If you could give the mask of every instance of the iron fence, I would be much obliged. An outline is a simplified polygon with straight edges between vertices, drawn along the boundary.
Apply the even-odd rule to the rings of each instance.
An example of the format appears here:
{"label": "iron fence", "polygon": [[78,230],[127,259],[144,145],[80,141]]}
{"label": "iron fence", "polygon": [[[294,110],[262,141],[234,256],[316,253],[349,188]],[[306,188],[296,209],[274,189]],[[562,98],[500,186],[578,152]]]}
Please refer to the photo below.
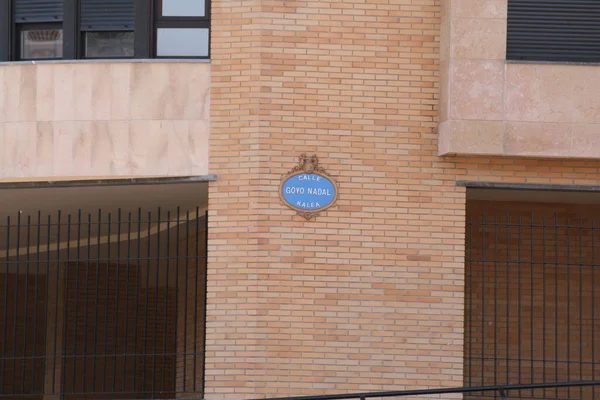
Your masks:
{"label": "iron fence", "polygon": [[204,372],[203,368],[206,278],[206,215],[200,210],[159,210],[106,210],[67,212],[8,215],[0,226],[0,284],[0,334],[0,398],[39,399],[46,395],[59,395],[64,399],[80,399],[175,398],[187,393],[197,398],[202,392]]}
{"label": "iron fence", "polygon": [[[600,259],[599,224],[600,216],[596,208],[589,206],[530,205],[501,203],[475,203],[469,205],[467,226],[465,292],[465,386],[489,386],[543,382],[562,382],[595,381],[600,377],[600,346],[596,341],[600,328],[600,290],[595,289],[600,283],[600,273],[596,272]],[[591,399],[600,397],[598,387],[581,385],[569,386],[562,385],[521,392],[525,399]],[[481,394],[473,393],[464,397],[485,398]]]}

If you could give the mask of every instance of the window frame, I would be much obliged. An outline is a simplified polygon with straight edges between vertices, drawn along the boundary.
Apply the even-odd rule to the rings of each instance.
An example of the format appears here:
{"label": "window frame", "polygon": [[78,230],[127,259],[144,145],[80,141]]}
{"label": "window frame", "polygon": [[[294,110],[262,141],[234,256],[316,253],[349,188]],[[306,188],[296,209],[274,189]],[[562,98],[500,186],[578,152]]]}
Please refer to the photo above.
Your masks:
{"label": "window frame", "polygon": [[[161,59],[210,59],[211,55],[211,38],[210,15],[210,0],[205,0],[205,15],[201,17],[197,17],[183,16],[179,17],[175,16],[162,16],[163,0],[155,0],[155,4],[152,22],[152,58]],[[157,56],[157,35],[158,29],[170,29],[168,28],[191,29],[208,29],[208,52],[207,56]]]}
{"label": "window frame", "polygon": [[[136,13],[137,9],[136,0],[132,0],[134,7],[134,24],[132,28],[128,30],[124,29],[117,29],[111,30],[107,29],[103,30],[92,30],[82,29],[81,25],[82,5],[81,0],[76,0],[75,8],[76,6],[75,17],[76,23],[75,32],[77,44],[77,59],[88,60],[123,60],[136,58],[136,31],[135,27],[137,22],[136,17]],[[86,57],[86,34],[91,32],[132,32],[134,36],[134,41],[133,45],[134,55],[125,57]]]}
{"label": "window frame", "polygon": [[[211,60],[211,39],[212,35],[211,22],[211,0],[205,0],[205,15],[201,17],[177,16],[162,17],[162,0],[134,0],[135,11],[134,20],[134,57],[115,57],[105,58],[85,57],[85,43],[84,36],[86,31],[81,30],[80,23],[80,0],[63,0],[63,21],[40,23],[17,22],[14,14],[15,10],[14,0],[0,0],[0,62],[15,61],[56,60],[113,60],[136,59],[174,59]],[[165,28],[195,28],[208,30],[208,54],[204,56],[157,56],[157,30]],[[63,51],[62,58],[40,59],[23,59],[20,47],[20,31],[23,26],[34,26],[51,25],[55,27],[60,24],[63,34]]]}
{"label": "window frame", "polygon": [[0,2],[0,61],[8,61],[12,59],[14,49],[13,45],[14,27],[13,21],[12,2],[10,1]]}
{"label": "window frame", "polygon": [[[13,45],[15,50],[14,52],[16,61],[41,61],[60,60],[64,59],[64,46],[65,36],[63,22],[43,22],[41,23],[18,23],[14,24],[14,41]],[[60,30],[62,33],[62,56],[54,58],[24,58],[22,50],[22,33],[28,31],[34,31],[36,30]]]}

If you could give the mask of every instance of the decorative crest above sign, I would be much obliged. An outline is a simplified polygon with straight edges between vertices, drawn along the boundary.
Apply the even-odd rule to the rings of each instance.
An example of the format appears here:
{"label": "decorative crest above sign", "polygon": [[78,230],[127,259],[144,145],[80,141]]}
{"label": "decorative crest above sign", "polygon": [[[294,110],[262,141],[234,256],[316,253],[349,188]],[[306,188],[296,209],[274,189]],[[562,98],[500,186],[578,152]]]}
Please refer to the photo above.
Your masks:
{"label": "decorative crest above sign", "polygon": [[279,190],[280,198],[285,205],[297,212],[297,214],[309,220],[315,217],[321,212],[331,207],[336,203],[338,196],[338,186],[334,179],[322,168],[318,164],[318,157],[314,155],[310,157],[303,153],[299,158],[299,164],[286,174],[283,175]]}

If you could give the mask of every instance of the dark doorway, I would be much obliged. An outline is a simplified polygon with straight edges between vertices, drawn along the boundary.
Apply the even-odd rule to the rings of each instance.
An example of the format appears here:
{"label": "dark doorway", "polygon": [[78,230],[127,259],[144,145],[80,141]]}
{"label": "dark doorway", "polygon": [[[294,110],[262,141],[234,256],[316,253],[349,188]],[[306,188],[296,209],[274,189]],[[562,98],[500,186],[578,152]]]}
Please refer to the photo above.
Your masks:
{"label": "dark doorway", "polygon": [[59,395],[65,400],[88,399],[126,399],[173,398],[192,395],[201,397],[203,382],[206,264],[206,212],[200,208],[182,209],[176,207],[172,209],[101,210],[10,215],[0,227],[0,242],[5,243],[0,254],[0,341],[0,398],[39,399],[49,395]]}
{"label": "dark doorway", "polygon": [[[600,379],[600,238],[600,207],[589,204],[559,204],[501,201],[469,201],[467,207],[465,299],[465,386],[488,386],[502,384],[525,384],[570,382]],[[511,394],[514,398],[543,399],[586,399],[599,398],[600,388],[587,387],[523,391]],[[488,398],[473,393],[474,398]]]}

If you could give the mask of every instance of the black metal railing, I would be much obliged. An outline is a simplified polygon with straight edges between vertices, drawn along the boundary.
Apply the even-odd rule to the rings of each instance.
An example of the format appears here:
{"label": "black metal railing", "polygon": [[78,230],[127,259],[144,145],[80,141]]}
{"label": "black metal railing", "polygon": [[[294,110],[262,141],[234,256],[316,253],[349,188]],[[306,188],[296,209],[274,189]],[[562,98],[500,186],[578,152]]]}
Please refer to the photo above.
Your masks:
{"label": "black metal railing", "polygon": [[174,398],[186,393],[200,395],[203,387],[203,369],[206,278],[206,217],[203,210],[106,210],[9,215],[0,224],[0,377],[0,398],[39,399],[46,395],[60,395],[63,400],[86,398],[118,399],[139,398]]}
{"label": "black metal railing", "polygon": [[[468,387],[553,382],[595,381],[600,378],[600,312],[600,270],[600,215],[596,207],[581,205],[528,205],[524,203],[474,202],[468,204],[466,239],[465,296],[464,383]],[[576,387],[563,386],[530,391],[525,398],[532,399],[560,398],[588,400],[600,397],[600,389],[580,385]],[[464,395],[467,399],[476,395]]]}
{"label": "black metal railing", "polygon": [[[284,397],[274,398],[263,398],[259,400],[352,400],[356,399],[363,400],[373,398],[405,397],[412,396],[422,396],[452,394],[475,394],[480,395],[491,394],[498,397],[502,400],[508,400],[511,398],[528,398],[523,397],[519,394],[515,397],[510,397],[510,393],[543,389],[544,390],[564,388],[572,388],[600,386],[600,381],[588,381],[584,382],[549,383],[539,384],[524,384],[472,387],[449,388],[427,389],[421,389],[394,391],[385,391],[360,393],[338,394],[307,396]],[[592,400],[593,396],[587,399]]]}

